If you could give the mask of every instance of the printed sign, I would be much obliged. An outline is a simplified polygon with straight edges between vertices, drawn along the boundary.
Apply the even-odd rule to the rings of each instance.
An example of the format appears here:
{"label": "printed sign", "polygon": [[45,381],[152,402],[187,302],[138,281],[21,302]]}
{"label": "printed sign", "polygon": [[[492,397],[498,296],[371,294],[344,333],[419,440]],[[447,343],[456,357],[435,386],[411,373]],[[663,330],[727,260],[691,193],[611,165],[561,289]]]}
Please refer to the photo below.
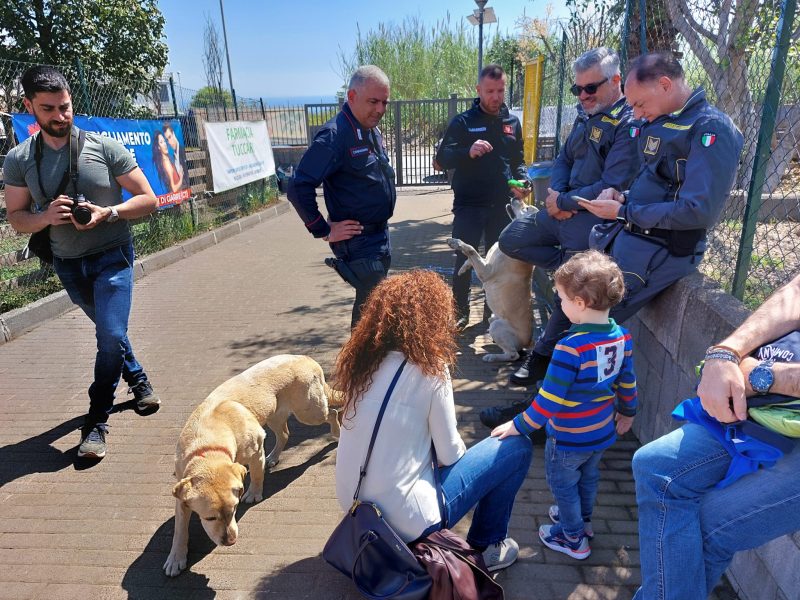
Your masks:
{"label": "printed sign", "polygon": [[[158,197],[159,209],[179,204],[191,196],[188,167],[181,124],[177,119],[159,120],[142,120],[120,119],[76,115],[73,122],[78,128],[115,139],[124,145],[131,153]],[[39,126],[32,114],[12,114],[12,123],[17,140],[21,142],[39,131]],[[123,189],[123,200],[130,198],[131,194]]]}
{"label": "printed sign", "polygon": [[620,372],[624,357],[625,345],[624,338],[611,343],[598,345],[596,349],[598,378],[596,379],[599,383],[615,376]]}
{"label": "printed sign", "polygon": [[266,121],[232,121],[216,123],[205,122],[205,131],[208,142],[212,171],[214,192],[217,193],[263,179],[275,174],[275,164],[267,127]]}

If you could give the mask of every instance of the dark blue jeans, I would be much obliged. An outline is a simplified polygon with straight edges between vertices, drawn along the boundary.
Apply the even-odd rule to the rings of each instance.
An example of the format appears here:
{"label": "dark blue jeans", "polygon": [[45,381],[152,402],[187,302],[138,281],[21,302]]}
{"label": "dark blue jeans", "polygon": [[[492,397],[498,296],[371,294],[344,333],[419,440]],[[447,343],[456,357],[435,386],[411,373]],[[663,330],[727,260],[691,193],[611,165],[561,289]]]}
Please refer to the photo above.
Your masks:
{"label": "dark blue jeans", "polygon": [[86,424],[105,423],[111,410],[120,376],[132,387],[147,379],[142,367],[136,359],[127,336],[128,323],[132,300],[134,252],[132,242],[97,253],[76,259],[62,259],[54,256],[54,268],[70,298],[95,324],[97,351],[94,370],[94,380],[89,388],[90,406]]}

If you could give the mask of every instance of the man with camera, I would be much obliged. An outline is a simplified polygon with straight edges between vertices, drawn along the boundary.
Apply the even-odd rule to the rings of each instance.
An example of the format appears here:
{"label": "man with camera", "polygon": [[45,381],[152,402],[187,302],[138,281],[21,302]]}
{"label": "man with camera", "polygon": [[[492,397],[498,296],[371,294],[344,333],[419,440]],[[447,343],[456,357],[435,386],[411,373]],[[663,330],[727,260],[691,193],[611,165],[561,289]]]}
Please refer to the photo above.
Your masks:
{"label": "man with camera", "polygon": [[[20,233],[36,233],[48,228],[54,269],[71,299],[95,323],[97,347],[93,382],[89,388],[90,406],[81,434],[78,457],[102,458],[106,452],[107,419],[113,405],[115,391],[121,375],[130,387],[140,410],[156,409],[160,403],[143,369],[134,356],[127,332],[132,297],[134,256],[131,232],[127,221],[150,214],[158,205],[151,187],[131,154],[116,140],[90,132],[80,132],[73,125],[73,110],[69,85],[61,73],[50,66],[36,66],[27,70],[21,78],[25,107],[36,118],[40,131],[12,149],[4,162],[5,191],[8,219],[13,228]],[[120,201],[123,188],[133,195],[125,202]]]}

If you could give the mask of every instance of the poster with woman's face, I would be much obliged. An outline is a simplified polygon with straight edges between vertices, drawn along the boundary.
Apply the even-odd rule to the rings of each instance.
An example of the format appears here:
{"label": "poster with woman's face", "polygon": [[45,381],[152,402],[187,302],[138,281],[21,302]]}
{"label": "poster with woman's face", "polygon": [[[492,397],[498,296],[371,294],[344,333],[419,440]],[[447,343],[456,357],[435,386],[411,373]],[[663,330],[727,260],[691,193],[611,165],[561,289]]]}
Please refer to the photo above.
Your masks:
{"label": "poster with woman's face", "polygon": [[[178,204],[192,196],[182,128],[179,119],[159,120],[139,120],[92,117],[76,115],[74,121],[77,127],[86,131],[93,131],[115,139],[124,145],[133,155],[152,187],[159,201],[159,208],[164,208]],[[33,116],[28,114],[12,114],[12,123],[19,142],[36,133],[38,126]],[[123,190],[123,201],[131,195]]]}

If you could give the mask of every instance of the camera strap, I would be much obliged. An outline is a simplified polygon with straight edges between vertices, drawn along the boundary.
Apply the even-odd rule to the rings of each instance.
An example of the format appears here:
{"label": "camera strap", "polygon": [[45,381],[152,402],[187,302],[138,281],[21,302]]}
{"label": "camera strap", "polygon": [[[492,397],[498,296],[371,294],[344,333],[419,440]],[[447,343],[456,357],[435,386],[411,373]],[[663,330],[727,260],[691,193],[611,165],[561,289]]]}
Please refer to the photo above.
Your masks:
{"label": "camera strap", "polygon": [[41,131],[36,135],[34,156],[38,183],[41,193],[44,198],[48,198],[52,201],[63,193],[70,179],[73,185],[73,191],[77,196],[78,170],[78,158],[82,152],[85,141],[85,132],[82,130],[77,130],[73,127],[70,133],[70,151],[68,168],[64,172],[60,181],[53,195],[49,196],[45,190],[41,176],[41,163],[43,155],[43,142]]}

